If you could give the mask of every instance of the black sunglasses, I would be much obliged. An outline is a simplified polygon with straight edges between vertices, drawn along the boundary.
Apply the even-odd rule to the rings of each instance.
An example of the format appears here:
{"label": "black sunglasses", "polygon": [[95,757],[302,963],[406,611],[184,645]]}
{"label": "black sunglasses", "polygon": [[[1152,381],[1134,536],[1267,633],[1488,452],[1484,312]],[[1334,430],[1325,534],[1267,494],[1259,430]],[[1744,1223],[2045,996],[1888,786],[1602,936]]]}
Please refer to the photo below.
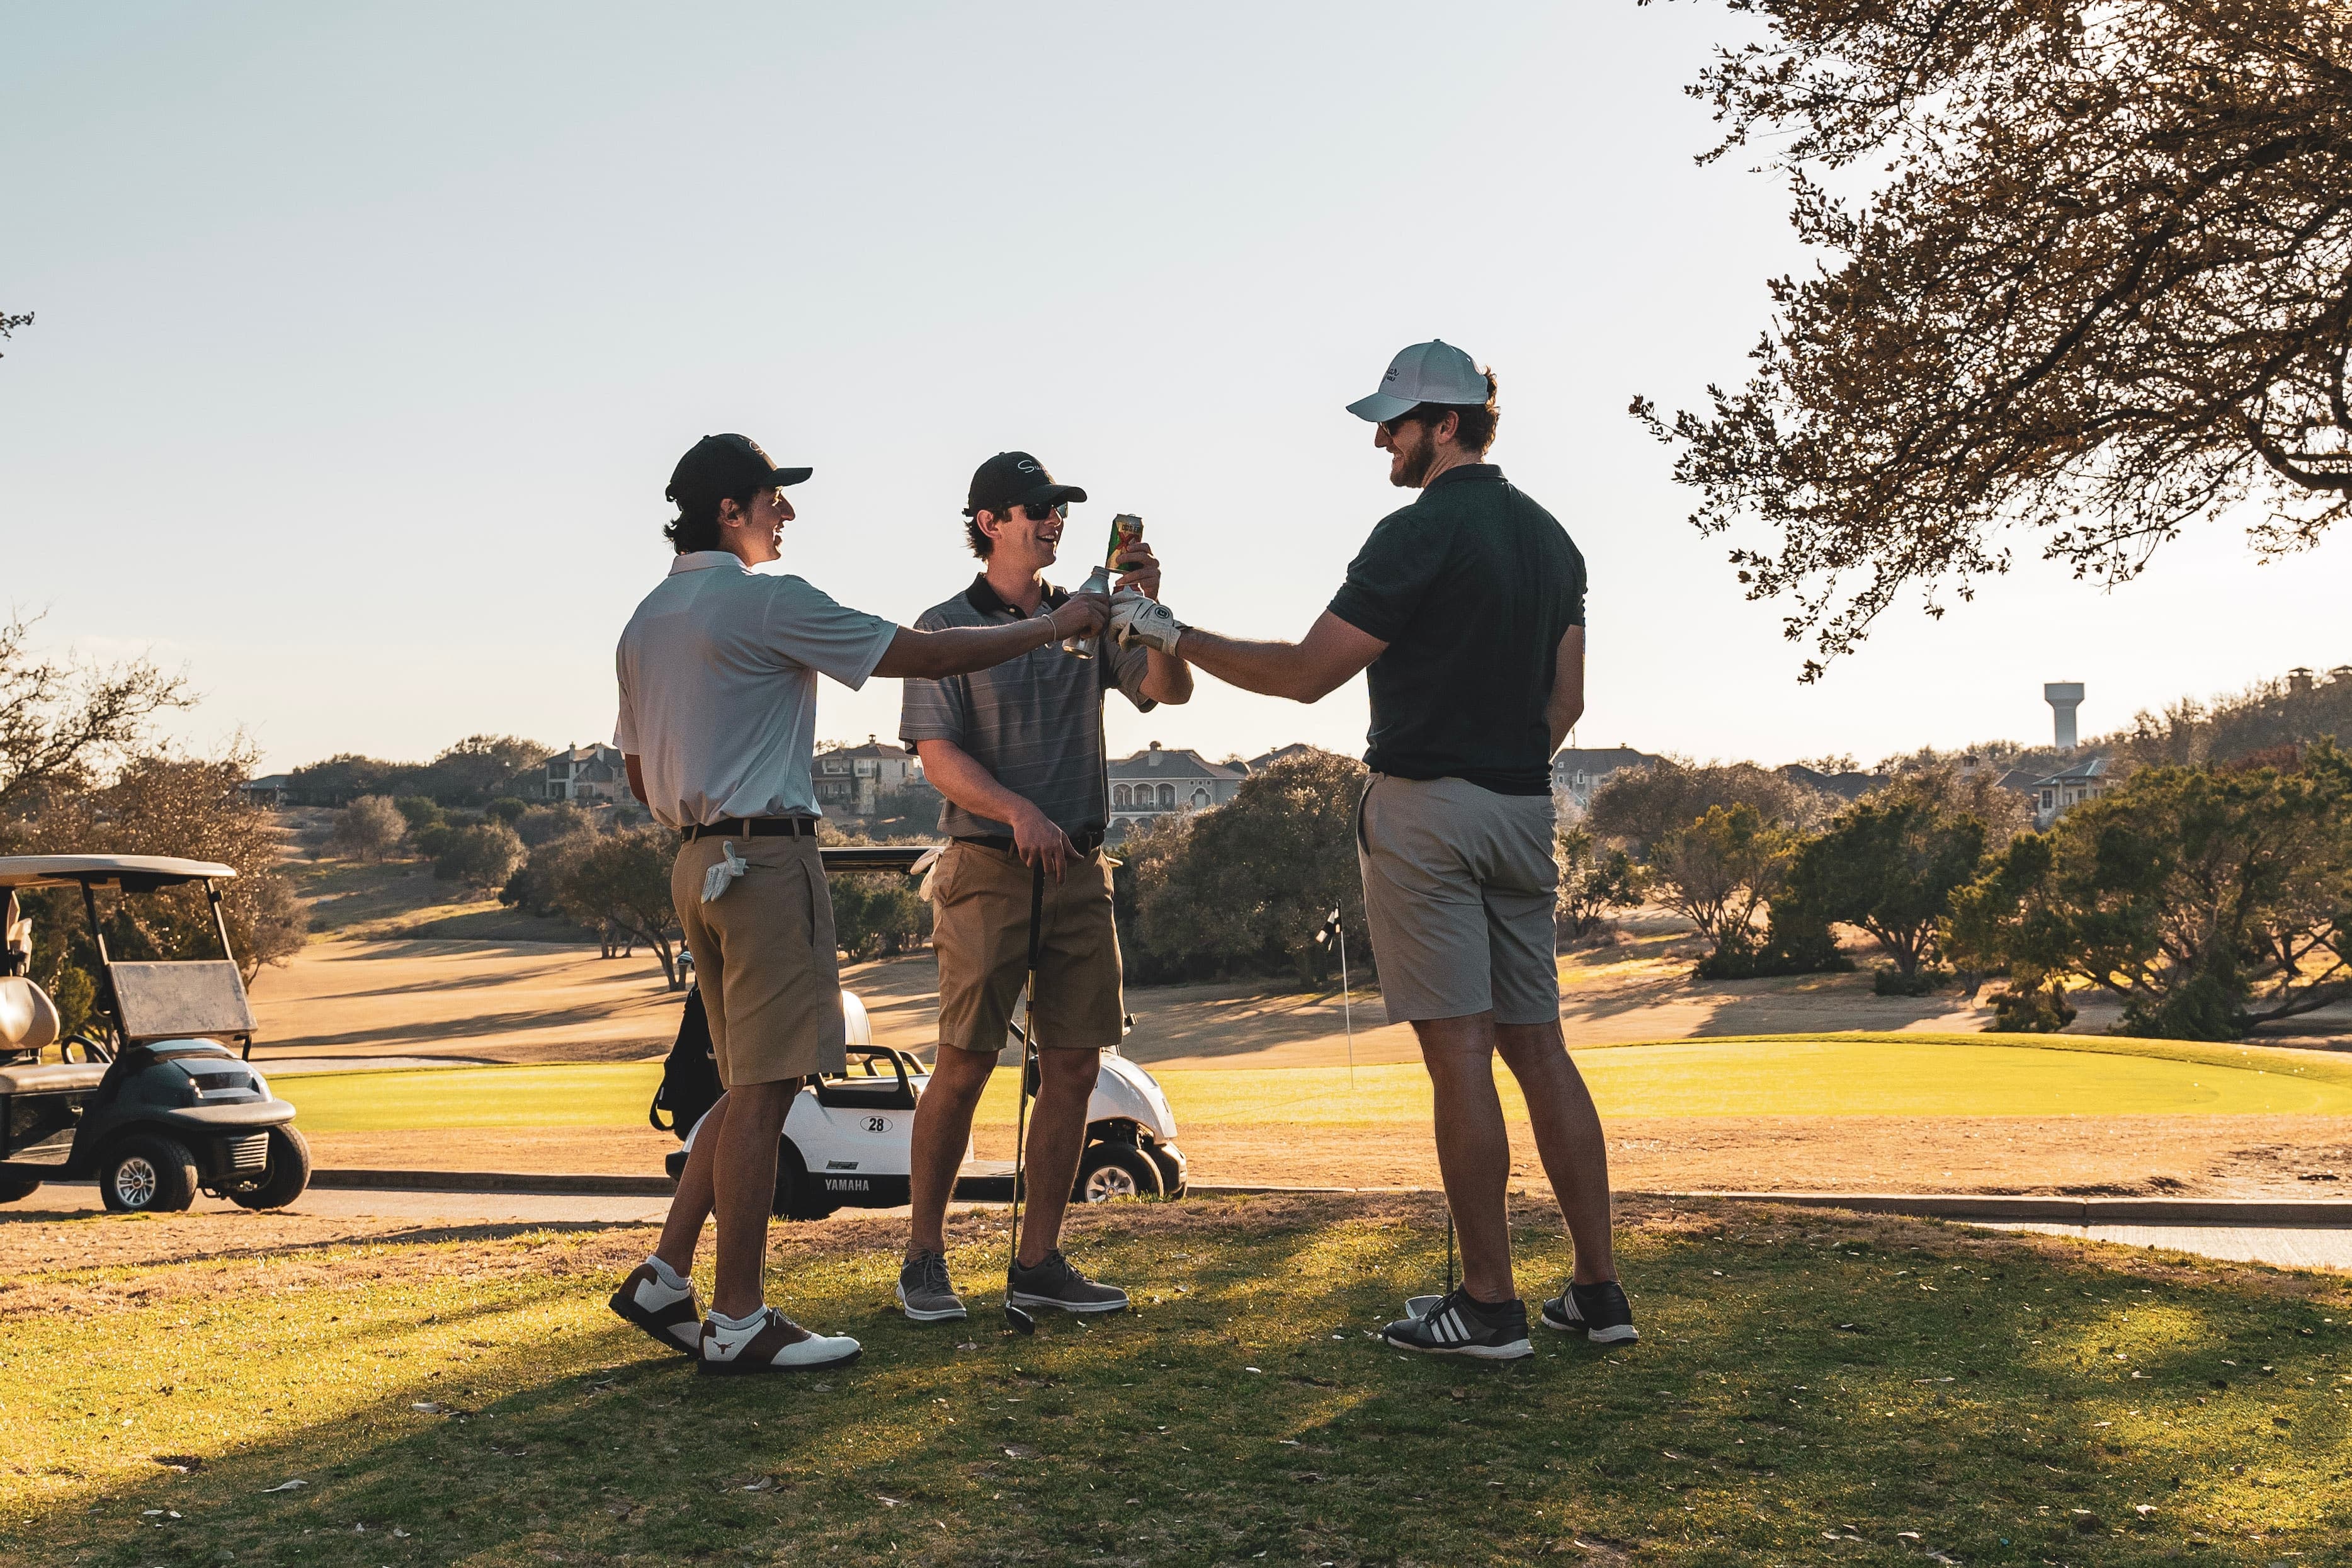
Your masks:
{"label": "black sunglasses", "polygon": [[1066,521],[1068,508],[1067,501],[1059,501],[1043,509],[1036,503],[1020,503],[1032,521],[1045,521],[1048,513],[1056,520]]}

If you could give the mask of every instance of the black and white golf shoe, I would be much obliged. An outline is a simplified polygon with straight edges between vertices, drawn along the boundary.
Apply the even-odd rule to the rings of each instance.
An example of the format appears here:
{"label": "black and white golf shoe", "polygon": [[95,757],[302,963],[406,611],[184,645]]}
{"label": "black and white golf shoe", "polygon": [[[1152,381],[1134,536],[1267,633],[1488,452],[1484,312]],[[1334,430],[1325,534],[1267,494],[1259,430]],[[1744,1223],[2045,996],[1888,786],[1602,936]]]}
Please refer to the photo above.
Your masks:
{"label": "black and white golf shoe", "polygon": [[1612,1280],[1589,1285],[1570,1284],[1560,1296],[1544,1300],[1539,1314],[1546,1326],[1565,1332],[1583,1332],[1591,1342],[1605,1344],[1633,1342],[1639,1339],[1628,1300],[1619,1282]]}
{"label": "black and white golf shoe", "polygon": [[1493,1305],[1477,1301],[1465,1286],[1440,1299],[1424,1313],[1391,1323],[1381,1332],[1382,1341],[1392,1347],[1419,1352],[1496,1360],[1518,1359],[1532,1354],[1524,1304],[1517,1300]]}

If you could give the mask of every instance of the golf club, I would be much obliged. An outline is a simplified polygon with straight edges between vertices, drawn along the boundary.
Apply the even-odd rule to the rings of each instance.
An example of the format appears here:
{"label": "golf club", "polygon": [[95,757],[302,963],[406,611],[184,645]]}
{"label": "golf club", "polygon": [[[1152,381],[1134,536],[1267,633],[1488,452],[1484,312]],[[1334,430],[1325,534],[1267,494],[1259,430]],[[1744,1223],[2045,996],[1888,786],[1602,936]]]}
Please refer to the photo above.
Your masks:
{"label": "golf club", "polygon": [[1045,870],[1042,859],[1033,868],[1033,884],[1028,932],[1028,968],[1026,984],[1026,1015],[1021,1034],[1022,1045],[1016,1121],[1016,1149],[1004,1314],[1015,1331],[1025,1336],[1034,1334],[1034,1316],[1012,1301],[1012,1273],[1017,1263],[1023,1194],[1025,1179],[1025,1116],[1031,1058],[1034,1051],[1035,1009]]}
{"label": "golf club", "polygon": [[[1447,1269],[1445,1296],[1451,1296],[1455,1287],[1456,1267],[1454,1221],[1449,1202],[1446,1208],[1446,1229]],[[1408,1297],[1404,1303],[1406,1314],[1411,1318],[1424,1317],[1444,1300],[1444,1296],[1432,1295]]]}

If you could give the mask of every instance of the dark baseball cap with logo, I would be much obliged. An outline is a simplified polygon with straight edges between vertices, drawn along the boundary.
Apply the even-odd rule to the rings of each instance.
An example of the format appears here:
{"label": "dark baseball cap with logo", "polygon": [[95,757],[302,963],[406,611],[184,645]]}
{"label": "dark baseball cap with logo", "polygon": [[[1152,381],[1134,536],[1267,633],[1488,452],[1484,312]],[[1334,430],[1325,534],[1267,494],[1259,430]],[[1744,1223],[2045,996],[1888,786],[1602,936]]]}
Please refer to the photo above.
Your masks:
{"label": "dark baseball cap with logo", "polygon": [[970,517],[983,510],[1003,517],[1016,504],[1040,509],[1066,501],[1084,502],[1088,497],[1082,488],[1056,483],[1043,464],[1026,452],[1010,451],[998,454],[981,465],[972,479],[964,515]]}
{"label": "dark baseball cap with logo", "polygon": [[811,478],[812,468],[782,468],[773,464],[761,446],[740,434],[707,435],[685,454],[675,468],[665,498],[682,507],[698,503],[709,505],[722,498],[734,498],[761,489],[801,483]]}

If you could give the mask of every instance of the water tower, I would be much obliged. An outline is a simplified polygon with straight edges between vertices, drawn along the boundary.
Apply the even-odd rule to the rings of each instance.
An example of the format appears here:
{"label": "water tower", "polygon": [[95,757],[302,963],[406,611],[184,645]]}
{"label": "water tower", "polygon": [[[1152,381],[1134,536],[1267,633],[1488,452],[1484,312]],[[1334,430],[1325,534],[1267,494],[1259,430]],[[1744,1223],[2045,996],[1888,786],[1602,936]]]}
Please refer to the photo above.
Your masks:
{"label": "water tower", "polygon": [[2077,744],[2076,710],[2084,698],[2084,686],[2080,682],[2045,683],[2044,698],[2054,711],[2054,743],[2059,750],[2072,751]]}

